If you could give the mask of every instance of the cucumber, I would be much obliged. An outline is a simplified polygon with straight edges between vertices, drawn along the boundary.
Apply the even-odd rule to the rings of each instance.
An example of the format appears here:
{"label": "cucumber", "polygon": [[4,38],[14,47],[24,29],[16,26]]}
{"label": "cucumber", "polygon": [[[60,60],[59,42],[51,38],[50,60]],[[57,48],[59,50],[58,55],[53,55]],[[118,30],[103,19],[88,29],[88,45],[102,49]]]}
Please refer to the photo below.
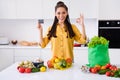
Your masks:
{"label": "cucumber", "polygon": [[99,70],[98,73],[98,74],[102,74],[100,75],[107,73],[105,72],[109,71],[109,69],[101,69],[103,70]]}
{"label": "cucumber", "polygon": [[41,70],[38,68],[32,68],[32,72],[39,72]]}

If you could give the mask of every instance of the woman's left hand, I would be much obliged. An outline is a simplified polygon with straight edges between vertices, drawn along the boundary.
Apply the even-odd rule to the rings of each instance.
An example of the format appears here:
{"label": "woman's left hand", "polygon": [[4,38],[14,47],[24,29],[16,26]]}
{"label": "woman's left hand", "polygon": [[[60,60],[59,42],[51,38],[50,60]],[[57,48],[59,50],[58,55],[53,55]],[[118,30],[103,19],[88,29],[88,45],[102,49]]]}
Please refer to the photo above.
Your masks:
{"label": "woman's left hand", "polygon": [[84,25],[84,18],[83,14],[80,14],[80,18],[77,18],[76,22],[81,25]]}
{"label": "woman's left hand", "polygon": [[83,38],[86,39],[86,35],[84,22],[84,18],[83,14],[80,14],[80,18],[77,18],[76,22],[81,25],[81,30]]}

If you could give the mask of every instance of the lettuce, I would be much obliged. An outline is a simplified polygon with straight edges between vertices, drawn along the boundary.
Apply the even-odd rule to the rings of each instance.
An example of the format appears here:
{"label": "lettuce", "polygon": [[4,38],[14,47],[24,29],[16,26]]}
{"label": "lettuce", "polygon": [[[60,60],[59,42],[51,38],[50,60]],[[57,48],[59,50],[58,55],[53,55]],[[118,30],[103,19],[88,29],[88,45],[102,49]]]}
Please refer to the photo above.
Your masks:
{"label": "lettuce", "polygon": [[105,38],[101,36],[102,37],[94,36],[95,37],[91,38],[90,42],[88,43],[88,47],[91,48],[95,47],[97,45],[105,45],[109,44],[109,40],[108,40]]}

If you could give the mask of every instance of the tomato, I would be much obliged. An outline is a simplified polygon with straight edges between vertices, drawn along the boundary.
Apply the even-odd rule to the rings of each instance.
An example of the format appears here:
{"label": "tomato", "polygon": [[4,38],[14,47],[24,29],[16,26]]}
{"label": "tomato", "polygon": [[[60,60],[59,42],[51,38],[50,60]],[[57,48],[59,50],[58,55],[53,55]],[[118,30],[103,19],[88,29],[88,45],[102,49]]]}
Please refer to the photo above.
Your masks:
{"label": "tomato", "polygon": [[112,73],[108,71],[104,74],[106,74],[106,76],[110,76],[111,74]]}
{"label": "tomato", "polygon": [[20,73],[24,73],[25,72],[25,68],[21,67],[20,66],[18,70]]}
{"label": "tomato", "polygon": [[47,63],[48,67],[49,68],[53,68],[52,60],[51,62],[49,59]]}
{"label": "tomato", "polygon": [[93,71],[91,71],[92,67],[88,70],[91,72]]}
{"label": "tomato", "polygon": [[25,68],[25,72],[27,73],[31,73],[31,68]]}
{"label": "tomato", "polygon": [[105,65],[107,69],[108,68],[111,67],[111,64],[109,63]]}
{"label": "tomato", "polygon": [[97,68],[92,68],[91,71],[93,73],[97,73]]}
{"label": "tomato", "polygon": [[111,71],[113,67],[114,66],[112,66],[108,68],[110,69]]}
{"label": "tomato", "polygon": [[72,63],[72,59],[71,58],[67,58],[66,61],[68,63]]}
{"label": "tomato", "polygon": [[109,69],[113,71],[117,71],[119,69],[117,67],[113,65],[114,66],[109,67]]}
{"label": "tomato", "polygon": [[118,69],[117,67],[112,70],[116,71],[118,70]]}

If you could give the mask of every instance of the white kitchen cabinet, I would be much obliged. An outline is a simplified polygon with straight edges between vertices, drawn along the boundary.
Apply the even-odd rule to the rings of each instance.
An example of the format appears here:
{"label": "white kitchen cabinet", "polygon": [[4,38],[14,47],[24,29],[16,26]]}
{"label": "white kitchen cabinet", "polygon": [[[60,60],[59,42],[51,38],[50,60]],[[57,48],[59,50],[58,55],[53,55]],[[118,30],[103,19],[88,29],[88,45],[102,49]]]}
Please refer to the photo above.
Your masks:
{"label": "white kitchen cabinet", "polygon": [[27,60],[34,61],[36,59],[41,57],[41,49],[39,48],[16,48],[14,52],[14,62],[22,61]]}
{"label": "white kitchen cabinet", "polygon": [[16,2],[15,1],[17,0],[0,0],[0,19],[15,19],[16,17]]}
{"label": "white kitchen cabinet", "polygon": [[41,59],[45,61],[46,62],[52,58],[52,53],[51,48],[41,48]]}
{"label": "white kitchen cabinet", "polygon": [[[46,19],[54,19],[55,15],[55,7],[57,3],[59,0],[43,0],[43,18]],[[60,0],[63,1],[69,8],[69,4],[70,0]]]}
{"label": "white kitchen cabinet", "polygon": [[17,18],[20,19],[42,19],[42,11],[43,13],[42,9],[43,11],[42,4],[42,0],[16,0],[16,8],[17,12],[16,10],[17,14]]}
{"label": "white kitchen cabinet", "polygon": [[96,0],[70,0],[70,18],[78,18],[82,12],[83,15],[84,13],[84,17],[87,18],[98,18],[98,11],[99,3],[98,2],[100,1]]}
{"label": "white kitchen cabinet", "polygon": [[106,20],[113,19],[113,20],[118,19],[119,21],[120,17],[120,12],[119,7],[120,9],[120,3],[119,5],[120,1],[120,0],[99,0],[99,19],[103,20],[104,19],[108,19]]}
{"label": "white kitchen cabinet", "polygon": [[[74,61],[81,64],[88,64],[89,63],[88,60],[88,49],[86,48],[76,48],[78,49],[74,49]],[[120,50],[120,49],[109,49],[109,53],[110,61],[111,64],[115,64],[119,65],[120,64],[119,60],[120,62],[120,52],[119,54]]]}
{"label": "white kitchen cabinet", "polygon": [[[56,4],[59,0],[51,0],[53,1],[49,0],[0,0],[0,19],[54,19],[55,15],[55,6]],[[86,19],[87,18],[97,18],[98,16],[98,9],[99,3],[98,5],[98,0],[61,0],[62,1],[67,5],[69,11],[70,17],[71,18],[78,18],[80,15],[80,13],[83,13]]]}
{"label": "white kitchen cabinet", "polygon": [[120,59],[120,49],[109,49],[110,62],[112,64],[119,64],[120,66],[120,61],[119,63]]}
{"label": "white kitchen cabinet", "polygon": [[84,64],[88,64],[88,49],[86,48],[80,48],[82,49],[78,48],[76,49],[74,49],[74,61],[75,63]]}
{"label": "white kitchen cabinet", "polygon": [[12,64],[13,64],[13,55],[14,49],[5,48],[4,50],[4,48],[0,48],[0,71],[6,68]]}

